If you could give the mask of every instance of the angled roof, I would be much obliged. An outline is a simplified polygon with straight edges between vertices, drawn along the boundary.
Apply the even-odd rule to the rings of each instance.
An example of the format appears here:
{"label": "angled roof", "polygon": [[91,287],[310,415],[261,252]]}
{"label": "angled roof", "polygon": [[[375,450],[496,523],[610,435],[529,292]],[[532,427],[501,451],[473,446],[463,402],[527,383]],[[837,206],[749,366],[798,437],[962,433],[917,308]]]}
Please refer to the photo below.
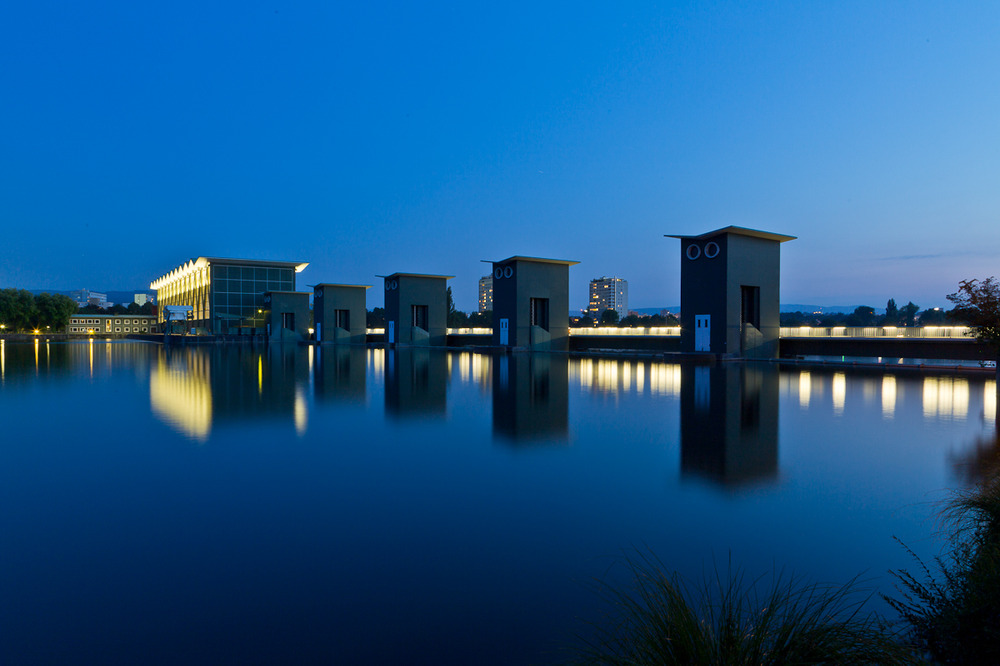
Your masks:
{"label": "angled roof", "polygon": [[237,264],[246,266],[294,268],[297,274],[309,266],[308,262],[294,262],[263,260],[208,257],[201,257],[193,258],[166,274],[155,280],[150,284],[150,288],[156,290],[160,289],[174,281],[181,279],[189,275],[197,269],[204,268],[212,264]]}
{"label": "angled roof", "polygon": [[421,274],[397,272],[389,275],[378,275],[375,277],[390,278],[408,277],[417,278],[438,278],[447,280],[455,277],[455,276],[427,274]]}
{"label": "angled roof", "polygon": [[572,266],[580,263],[581,262],[570,260],[563,260],[516,255],[506,259],[492,262],[493,264],[506,263],[512,261],[526,261],[540,263],[545,263]]}
{"label": "angled roof", "polygon": [[723,234],[730,234],[739,235],[769,240],[781,243],[796,239],[798,237],[779,234],[735,226],[728,226],[726,227],[698,235],[678,235],[668,234],[664,237],[668,237],[682,239],[699,240],[717,236]]}
{"label": "angled roof", "polygon": [[314,288],[319,287],[325,287],[348,288],[362,288],[367,289],[372,288],[372,285],[344,284],[338,283],[318,283],[314,285],[306,285]]}

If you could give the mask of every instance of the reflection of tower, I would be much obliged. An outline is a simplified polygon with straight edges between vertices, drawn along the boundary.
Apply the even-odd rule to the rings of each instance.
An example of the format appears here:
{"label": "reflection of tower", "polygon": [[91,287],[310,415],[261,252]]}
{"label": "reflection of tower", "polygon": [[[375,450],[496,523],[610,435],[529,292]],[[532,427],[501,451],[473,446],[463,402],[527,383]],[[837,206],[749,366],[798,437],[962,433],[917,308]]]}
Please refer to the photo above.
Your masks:
{"label": "reflection of tower", "polygon": [[386,350],[385,366],[385,403],[387,413],[395,416],[430,415],[444,415],[446,410],[447,353],[439,350],[412,348]]}
{"label": "reflection of tower", "polygon": [[494,357],[493,386],[493,432],[515,440],[538,439],[565,439],[568,429],[568,360],[565,356],[542,354],[500,354]]}
{"label": "reflection of tower", "polygon": [[681,399],[681,474],[702,476],[726,485],[774,478],[778,470],[778,370],[769,366],[727,364],[720,367],[682,366]]}
{"label": "reflection of tower", "polygon": [[314,372],[314,389],[317,400],[328,400],[364,402],[366,395],[366,379],[367,351],[364,347],[344,345],[316,346]]}

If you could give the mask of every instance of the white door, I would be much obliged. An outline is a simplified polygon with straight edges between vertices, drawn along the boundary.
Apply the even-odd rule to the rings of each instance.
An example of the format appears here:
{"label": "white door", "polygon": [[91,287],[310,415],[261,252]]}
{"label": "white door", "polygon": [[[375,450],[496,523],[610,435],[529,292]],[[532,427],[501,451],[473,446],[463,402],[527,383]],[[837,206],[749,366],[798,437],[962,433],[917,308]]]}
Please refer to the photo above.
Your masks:
{"label": "white door", "polygon": [[387,324],[388,324],[387,331],[387,343],[391,344],[395,343],[395,322],[390,320]]}
{"label": "white door", "polygon": [[500,321],[500,340],[499,344],[503,346],[509,345],[509,319],[503,317]]}
{"label": "white door", "polygon": [[696,315],[695,320],[696,324],[695,333],[695,351],[710,351],[711,340],[710,335],[710,315]]}

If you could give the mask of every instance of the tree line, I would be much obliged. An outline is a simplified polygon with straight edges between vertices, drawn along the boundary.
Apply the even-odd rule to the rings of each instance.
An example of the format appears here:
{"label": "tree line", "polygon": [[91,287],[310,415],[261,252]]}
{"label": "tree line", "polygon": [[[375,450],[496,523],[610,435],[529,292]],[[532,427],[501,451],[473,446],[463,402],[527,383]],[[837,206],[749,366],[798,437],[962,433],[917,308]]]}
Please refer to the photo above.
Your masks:
{"label": "tree line", "polygon": [[44,293],[35,295],[24,289],[0,289],[0,325],[3,331],[10,332],[41,330],[61,330],[67,326],[71,315],[77,312],[78,304],[66,295]]}
{"label": "tree line", "polygon": [[960,324],[949,316],[949,312],[939,308],[922,309],[911,301],[900,308],[894,299],[890,298],[886,304],[885,313],[880,315],[872,306],[860,306],[850,313],[825,313],[785,312],[780,314],[780,325],[784,327],[806,326],[833,327],[907,326],[950,325]]}

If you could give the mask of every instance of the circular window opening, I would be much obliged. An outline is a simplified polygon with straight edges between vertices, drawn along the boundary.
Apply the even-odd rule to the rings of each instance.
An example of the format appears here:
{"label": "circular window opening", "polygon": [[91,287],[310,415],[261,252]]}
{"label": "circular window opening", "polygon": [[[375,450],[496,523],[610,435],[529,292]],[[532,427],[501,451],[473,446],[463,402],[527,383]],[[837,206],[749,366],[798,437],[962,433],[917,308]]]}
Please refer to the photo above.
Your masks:
{"label": "circular window opening", "polygon": [[501,279],[503,276],[503,269],[499,267],[497,267],[494,272],[494,275],[495,279]]}
{"label": "circular window opening", "polygon": [[707,258],[713,258],[717,256],[720,250],[720,249],[717,243],[713,241],[705,244],[704,253]]}
{"label": "circular window opening", "polygon": [[395,279],[393,279],[391,285],[394,290],[398,288],[398,281]]}
{"label": "circular window opening", "polygon": [[701,253],[700,247],[696,244],[692,243],[687,247],[686,251],[686,255],[689,260],[694,260],[700,257]]}
{"label": "circular window opening", "polygon": [[513,268],[510,266],[508,266],[504,268],[504,277],[508,278],[512,277],[513,273]]}

